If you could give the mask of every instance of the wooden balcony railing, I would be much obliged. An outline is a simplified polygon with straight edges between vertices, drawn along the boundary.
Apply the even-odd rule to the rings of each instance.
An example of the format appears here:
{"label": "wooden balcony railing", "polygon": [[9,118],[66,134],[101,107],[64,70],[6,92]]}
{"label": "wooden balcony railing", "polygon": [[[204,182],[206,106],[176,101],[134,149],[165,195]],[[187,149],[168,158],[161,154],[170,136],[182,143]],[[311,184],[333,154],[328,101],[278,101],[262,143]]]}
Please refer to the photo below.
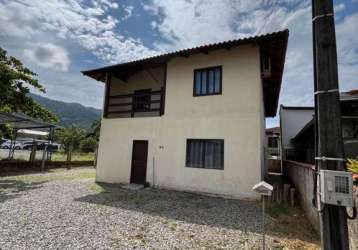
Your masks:
{"label": "wooden balcony railing", "polygon": [[129,94],[119,95],[115,95],[109,96],[108,105],[106,108],[107,110],[106,115],[110,117],[129,117],[142,116],[139,114],[148,113],[152,113],[153,116],[160,116],[164,114],[164,91],[162,87],[160,90],[150,91],[145,91]]}

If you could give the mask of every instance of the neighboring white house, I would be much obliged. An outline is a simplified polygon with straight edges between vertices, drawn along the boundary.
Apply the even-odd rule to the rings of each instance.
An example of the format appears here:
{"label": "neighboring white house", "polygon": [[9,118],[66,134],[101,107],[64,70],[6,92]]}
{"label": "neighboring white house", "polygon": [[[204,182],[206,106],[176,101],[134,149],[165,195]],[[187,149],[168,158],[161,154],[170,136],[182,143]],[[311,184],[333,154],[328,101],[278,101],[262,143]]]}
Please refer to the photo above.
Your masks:
{"label": "neighboring white house", "polygon": [[153,57],[82,72],[83,74],[106,83],[104,109],[101,130],[97,168],[96,181],[112,183],[148,183],[152,185],[165,188],[223,195],[239,198],[257,199],[258,195],[252,191],[252,187],[262,179],[264,168],[265,117],[276,115],[288,37],[288,30],[280,32],[196,47]]}
{"label": "neighboring white house", "polygon": [[[281,105],[280,110],[281,144],[283,156],[282,160],[291,160],[300,161],[308,163],[314,163],[314,147],[315,143],[314,118],[314,107],[290,107]],[[350,91],[340,93],[341,109],[341,118],[342,134],[344,146],[345,156],[351,158],[356,158],[358,155],[358,90],[352,90]]]}
{"label": "neighboring white house", "polygon": [[285,106],[281,105],[279,110],[281,133],[281,138],[282,160],[290,159],[290,154],[294,154],[294,146],[291,140],[313,119],[314,113],[314,107],[304,107],[296,106],[298,107],[290,106]]}

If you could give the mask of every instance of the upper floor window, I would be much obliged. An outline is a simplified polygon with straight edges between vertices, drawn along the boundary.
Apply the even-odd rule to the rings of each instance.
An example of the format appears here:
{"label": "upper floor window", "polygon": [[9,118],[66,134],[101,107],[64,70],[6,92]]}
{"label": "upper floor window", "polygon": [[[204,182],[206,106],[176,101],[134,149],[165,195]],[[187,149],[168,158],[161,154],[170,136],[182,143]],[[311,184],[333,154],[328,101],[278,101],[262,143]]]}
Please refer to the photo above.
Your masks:
{"label": "upper floor window", "polygon": [[133,108],[135,112],[144,112],[150,110],[151,96],[151,89],[143,89],[141,90],[135,90],[133,98],[134,98],[133,102]]}
{"label": "upper floor window", "polygon": [[193,95],[196,96],[214,95],[221,94],[222,92],[222,68],[221,66],[217,66],[215,67],[206,68],[202,69],[198,69],[194,70],[194,82]]}

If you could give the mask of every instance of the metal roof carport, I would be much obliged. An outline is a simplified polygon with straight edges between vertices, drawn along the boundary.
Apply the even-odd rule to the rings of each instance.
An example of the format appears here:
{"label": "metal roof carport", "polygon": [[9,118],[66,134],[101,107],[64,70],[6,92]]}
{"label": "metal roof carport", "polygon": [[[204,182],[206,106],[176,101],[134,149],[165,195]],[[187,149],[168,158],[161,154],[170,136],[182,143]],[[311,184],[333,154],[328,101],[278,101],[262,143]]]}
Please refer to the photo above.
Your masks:
{"label": "metal roof carport", "polygon": [[[4,125],[9,124],[12,129],[13,133],[12,134],[11,142],[9,150],[9,154],[8,159],[13,159],[14,153],[14,147],[17,135],[19,131],[33,130],[41,132],[48,132],[48,141],[47,145],[53,141],[54,130],[59,127],[54,124],[45,122],[39,120],[33,119],[27,116],[20,114],[13,114],[2,112],[0,112],[0,125]],[[41,167],[42,171],[44,168],[45,160],[51,158],[51,152],[47,152],[47,146],[44,147]],[[36,133],[39,134],[44,134],[42,133]]]}

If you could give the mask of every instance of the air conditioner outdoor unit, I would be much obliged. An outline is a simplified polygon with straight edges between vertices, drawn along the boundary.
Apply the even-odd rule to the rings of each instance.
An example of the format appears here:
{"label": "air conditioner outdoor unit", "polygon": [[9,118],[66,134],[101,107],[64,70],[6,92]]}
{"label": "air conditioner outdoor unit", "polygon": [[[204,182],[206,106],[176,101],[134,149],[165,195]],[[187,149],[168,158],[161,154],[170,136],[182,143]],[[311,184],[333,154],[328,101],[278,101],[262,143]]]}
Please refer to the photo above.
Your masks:
{"label": "air conditioner outdoor unit", "polygon": [[352,207],[354,206],[353,193],[353,184],[352,175],[350,172],[340,171],[324,170],[320,170],[320,180],[321,202],[323,203],[335,205],[339,206]]}

